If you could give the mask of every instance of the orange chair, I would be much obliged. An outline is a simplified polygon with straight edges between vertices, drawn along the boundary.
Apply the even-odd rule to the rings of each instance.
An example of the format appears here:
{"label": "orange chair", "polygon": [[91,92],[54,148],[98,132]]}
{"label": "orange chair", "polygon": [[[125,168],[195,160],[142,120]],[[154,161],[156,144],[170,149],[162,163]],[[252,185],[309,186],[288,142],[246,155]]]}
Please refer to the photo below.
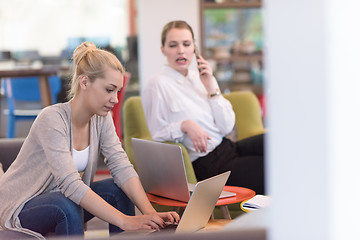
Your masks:
{"label": "orange chair", "polygon": [[122,142],[122,121],[121,110],[125,95],[126,89],[131,77],[131,74],[127,72],[126,72],[124,76],[123,87],[118,93],[118,102],[114,107],[112,111],[113,119],[117,135],[118,135],[120,141]]}

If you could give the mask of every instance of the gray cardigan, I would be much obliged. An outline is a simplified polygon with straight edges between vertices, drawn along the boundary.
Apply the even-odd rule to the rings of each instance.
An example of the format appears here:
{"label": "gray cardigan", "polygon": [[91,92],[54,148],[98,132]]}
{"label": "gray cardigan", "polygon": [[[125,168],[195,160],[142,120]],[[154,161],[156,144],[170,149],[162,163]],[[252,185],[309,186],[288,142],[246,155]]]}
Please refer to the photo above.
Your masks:
{"label": "gray cardigan", "polygon": [[93,179],[99,157],[104,156],[106,165],[107,165],[115,182],[119,187],[130,178],[138,175],[134,169],[120,143],[116,134],[112,118],[110,114],[105,117],[95,115],[91,118],[90,129],[90,145],[89,160],[84,174],[81,179],[72,158],[73,136],[71,122],[71,107],[70,102],[58,104],[45,108],[38,116],[34,122],[28,135],[16,159],[10,167],[0,179],[0,226],[5,228],[30,234],[43,240],[43,236],[27,229],[22,228],[18,216],[25,203],[36,196],[51,191],[59,191],[78,205],[89,188],[90,183]]}

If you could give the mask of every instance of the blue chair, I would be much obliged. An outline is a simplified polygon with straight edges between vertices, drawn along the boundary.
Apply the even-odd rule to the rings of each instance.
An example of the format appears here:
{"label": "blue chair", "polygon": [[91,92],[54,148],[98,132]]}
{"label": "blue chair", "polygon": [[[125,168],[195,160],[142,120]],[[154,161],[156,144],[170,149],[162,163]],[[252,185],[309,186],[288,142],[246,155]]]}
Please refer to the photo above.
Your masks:
{"label": "blue chair", "polygon": [[[35,119],[40,112],[42,108],[41,100],[41,96],[39,88],[38,77],[24,77],[20,78],[8,78],[3,81],[3,86],[7,100],[8,109],[4,109],[4,113],[8,115],[8,119],[7,138],[14,138],[15,134],[15,127],[16,121],[29,119],[27,120]],[[57,102],[57,96],[61,89],[61,79],[57,76],[51,76],[49,79],[50,88],[52,100],[53,104]]]}

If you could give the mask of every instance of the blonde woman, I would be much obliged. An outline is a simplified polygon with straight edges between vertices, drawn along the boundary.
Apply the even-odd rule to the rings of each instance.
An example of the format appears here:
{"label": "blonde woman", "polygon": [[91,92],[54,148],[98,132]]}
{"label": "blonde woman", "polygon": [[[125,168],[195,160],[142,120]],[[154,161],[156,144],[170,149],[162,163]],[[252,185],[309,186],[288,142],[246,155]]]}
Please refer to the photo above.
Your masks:
{"label": "blonde woman", "polygon": [[[0,224],[2,228],[18,231],[35,236],[40,239],[49,232],[53,232],[57,235],[83,235],[84,223],[95,216],[109,223],[110,233],[119,232],[123,230],[158,229],[163,227],[165,221],[177,222],[180,218],[176,212],[157,213],[149,202],[143,189],[137,174],[128,159],[117,137],[110,112],[118,101],[117,93],[123,86],[124,69],[121,64],[113,54],[97,48],[93,43],[85,42],[74,51],[73,60],[76,66],[69,95],[71,100],[45,108],[35,120],[27,137],[16,159],[0,180]],[[102,154],[105,158],[105,162],[110,170],[112,178],[100,181],[93,182],[93,178],[97,165],[98,159]],[[134,203],[144,215],[134,216]]]}

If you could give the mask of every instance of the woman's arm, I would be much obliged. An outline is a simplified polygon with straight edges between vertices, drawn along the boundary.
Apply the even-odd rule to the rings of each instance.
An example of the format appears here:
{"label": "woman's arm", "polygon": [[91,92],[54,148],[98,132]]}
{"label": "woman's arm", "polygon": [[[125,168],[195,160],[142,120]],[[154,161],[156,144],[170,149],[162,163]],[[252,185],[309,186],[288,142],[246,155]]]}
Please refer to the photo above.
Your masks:
{"label": "woman's arm", "polygon": [[[158,228],[164,225],[164,219],[171,221],[179,218],[177,214],[173,217],[174,214],[169,215],[156,213],[146,196],[137,174],[128,159],[126,154],[122,148],[114,128],[113,121],[109,114],[104,120],[102,129],[101,130],[102,135],[100,140],[101,144],[101,151],[106,159],[106,163],[117,186],[121,187],[124,192],[129,198],[140,210],[145,215],[135,216],[129,216],[125,215],[106,203],[106,202],[100,203],[103,201],[96,193],[88,191],[89,196],[83,197],[81,204],[85,204],[83,207],[94,215],[125,230],[131,230],[143,228]],[[102,204],[102,207],[93,207],[98,204]],[[92,198],[91,199],[87,205],[88,198]],[[91,201],[97,201],[96,205]],[[104,204],[107,205],[105,208]]]}
{"label": "woman's arm", "polygon": [[180,220],[179,215],[175,212],[171,212],[157,213],[149,201],[146,195],[142,185],[139,178],[138,177],[134,177],[132,178],[131,178],[122,185],[121,188],[126,194],[130,199],[138,208],[144,215],[149,214],[155,214],[160,216],[164,220],[172,222],[172,223],[177,222]]}
{"label": "woman's arm", "polygon": [[162,213],[157,213],[148,200],[145,194],[138,178],[134,177],[127,181],[122,188],[129,198],[134,201],[136,205],[145,215],[132,216],[128,216],[122,213],[113,207],[90,189],[84,196],[80,202],[80,205],[89,212],[94,215],[107,222],[117,226],[124,230],[154,229],[158,229],[164,226],[164,220],[179,222],[179,218],[178,214],[174,212]]}
{"label": "woman's arm", "polygon": [[98,195],[90,189],[84,196],[80,202],[80,206],[81,206],[89,212],[95,216],[107,222],[117,226],[124,230],[154,229],[159,229],[164,223],[160,217],[156,215],[127,216],[116,209],[109,204]]}
{"label": "woman's arm", "polygon": [[192,142],[196,152],[206,152],[207,150],[207,143],[211,138],[206,132],[199,124],[192,120],[184,120],[181,125],[181,129],[184,133],[188,135]]}
{"label": "woman's arm", "polygon": [[198,69],[199,71],[200,79],[208,93],[210,95],[214,94],[219,91],[219,86],[216,80],[213,76],[213,72],[209,64],[202,56],[198,55],[196,60],[197,60]]}
{"label": "woman's arm", "polygon": [[156,211],[150,203],[144,191],[141,183],[138,177],[132,177],[121,186],[121,188],[129,198],[138,208],[143,214],[151,214],[156,213]]}
{"label": "woman's arm", "polygon": [[208,93],[209,101],[210,106],[212,110],[214,119],[215,120],[215,124],[219,129],[222,134],[226,135],[231,132],[235,123],[235,115],[231,104],[225,98],[220,95],[220,89],[216,79],[213,75],[212,69],[207,61],[202,57],[198,55],[198,59],[197,59],[200,77],[201,81]]}

